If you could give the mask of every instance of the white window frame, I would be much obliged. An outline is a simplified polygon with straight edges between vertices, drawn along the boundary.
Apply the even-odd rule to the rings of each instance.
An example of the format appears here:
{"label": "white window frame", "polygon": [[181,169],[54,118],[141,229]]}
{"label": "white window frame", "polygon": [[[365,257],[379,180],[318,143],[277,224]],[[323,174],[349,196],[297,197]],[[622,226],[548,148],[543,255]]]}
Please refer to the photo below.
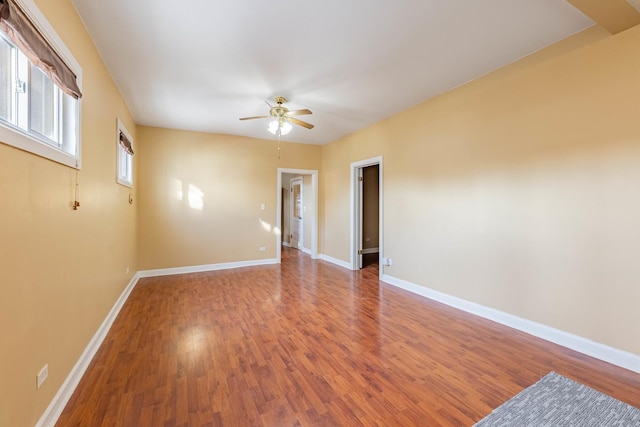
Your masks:
{"label": "white window frame", "polygon": [[[75,101],[75,111],[63,113],[62,121],[72,118],[74,125],[69,127],[75,131],[75,148],[62,148],[56,147],[38,137],[37,133],[27,131],[0,120],[0,142],[20,149],[64,165],[77,169],[81,169],[82,140],[81,135],[81,118],[82,102],[80,98]],[[77,86],[82,90],[82,68],[42,13],[32,0],[14,0],[61,58],[73,72],[76,76]]]}
{"label": "white window frame", "polygon": [[117,150],[117,159],[116,182],[126,187],[133,188],[133,169],[134,171],[133,155],[126,152],[120,143],[120,131],[124,134],[134,148],[135,144],[133,138],[119,118],[117,120],[116,144]]}

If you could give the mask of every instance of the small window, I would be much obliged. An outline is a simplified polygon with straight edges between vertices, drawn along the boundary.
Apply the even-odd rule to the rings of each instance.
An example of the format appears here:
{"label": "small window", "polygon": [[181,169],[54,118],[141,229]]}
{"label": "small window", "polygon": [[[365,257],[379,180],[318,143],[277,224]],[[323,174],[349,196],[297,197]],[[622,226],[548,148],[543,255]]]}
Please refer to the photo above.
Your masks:
{"label": "small window", "polygon": [[117,141],[117,181],[118,183],[128,187],[133,187],[133,157],[134,153],[133,146],[133,139],[120,120],[118,118],[117,123],[117,131],[116,135]]}
{"label": "small window", "polygon": [[[5,0],[2,4],[3,11],[0,33],[0,142],[13,146],[74,168],[80,168],[80,134],[79,129],[80,93],[75,86],[79,81],[81,70],[73,58],[44,17],[31,0],[11,1]],[[49,48],[58,61],[64,60],[64,65],[70,70],[73,81],[74,89],[63,88],[31,60],[35,60],[13,42],[8,32],[26,31],[26,23],[35,28]],[[49,64],[49,56],[40,62]],[[52,69],[59,70],[61,62],[59,62]]]}

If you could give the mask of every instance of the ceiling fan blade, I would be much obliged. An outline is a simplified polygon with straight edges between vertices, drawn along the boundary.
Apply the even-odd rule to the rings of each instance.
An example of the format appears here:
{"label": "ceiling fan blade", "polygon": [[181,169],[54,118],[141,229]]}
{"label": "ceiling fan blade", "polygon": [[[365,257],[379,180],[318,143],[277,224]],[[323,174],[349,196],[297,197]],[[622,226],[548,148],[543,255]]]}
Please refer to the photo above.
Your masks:
{"label": "ceiling fan blade", "polygon": [[267,118],[271,116],[253,116],[251,117],[246,117],[238,119],[240,120],[249,120],[254,119]]}
{"label": "ceiling fan blade", "polygon": [[292,117],[288,117],[291,122],[300,126],[302,126],[308,129],[310,129],[314,128],[314,125],[311,124]]}
{"label": "ceiling fan blade", "polygon": [[302,109],[298,110],[293,110],[288,112],[287,114],[290,115],[305,115],[314,114],[308,109]]}

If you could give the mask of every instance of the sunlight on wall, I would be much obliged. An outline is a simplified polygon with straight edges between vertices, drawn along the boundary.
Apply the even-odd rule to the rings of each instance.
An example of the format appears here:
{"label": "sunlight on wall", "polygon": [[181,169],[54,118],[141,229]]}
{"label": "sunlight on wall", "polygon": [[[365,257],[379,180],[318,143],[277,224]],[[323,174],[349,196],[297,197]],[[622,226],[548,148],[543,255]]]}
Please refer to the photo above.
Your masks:
{"label": "sunlight on wall", "polygon": [[263,229],[268,232],[271,232],[271,228],[272,228],[270,224],[261,219],[259,219],[259,221]]}
{"label": "sunlight on wall", "polygon": [[173,182],[174,189],[173,187],[172,193],[176,195],[178,201],[182,201],[183,199],[182,181],[178,179],[174,179]]}
{"label": "sunlight on wall", "polygon": [[190,207],[195,210],[203,210],[204,206],[204,199],[203,201],[204,194],[201,189],[196,186],[192,184],[189,184],[188,199]]}
{"label": "sunlight on wall", "polygon": [[[198,187],[192,184],[188,184],[187,198],[190,208],[196,210],[203,210],[204,206],[204,192]],[[175,195],[176,199],[181,202],[184,200],[184,195],[185,191],[183,187],[185,186],[181,180],[174,178],[172,183],[172,187],[169,193]]]}
{"label": "sunlight on wall", "polygon": [[265,231],[270,232],[273,230],[274,235],[279,235],[281,234],[281,230],[277,227],[270,224],[262,219],[258,219],[262,227]]}

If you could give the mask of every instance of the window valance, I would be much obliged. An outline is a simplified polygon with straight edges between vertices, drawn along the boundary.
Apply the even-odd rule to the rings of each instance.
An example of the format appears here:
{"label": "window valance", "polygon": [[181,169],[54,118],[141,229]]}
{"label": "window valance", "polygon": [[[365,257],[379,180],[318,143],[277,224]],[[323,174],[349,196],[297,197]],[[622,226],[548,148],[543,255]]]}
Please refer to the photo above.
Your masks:
{"label": "window valance", "polygon": [[33,64],[39,68],[63,91],[78,100],[82,95],[77,83],[76,76],[64,61],[42,35],[28,17],[13,0],[0,0],[0,29],[25,55]]}
{"label": "window valance", "polygon": [[128,154],[132,155],[134,154],[131,143],[122,131],[119,134],[119,142],[122,147]]}

